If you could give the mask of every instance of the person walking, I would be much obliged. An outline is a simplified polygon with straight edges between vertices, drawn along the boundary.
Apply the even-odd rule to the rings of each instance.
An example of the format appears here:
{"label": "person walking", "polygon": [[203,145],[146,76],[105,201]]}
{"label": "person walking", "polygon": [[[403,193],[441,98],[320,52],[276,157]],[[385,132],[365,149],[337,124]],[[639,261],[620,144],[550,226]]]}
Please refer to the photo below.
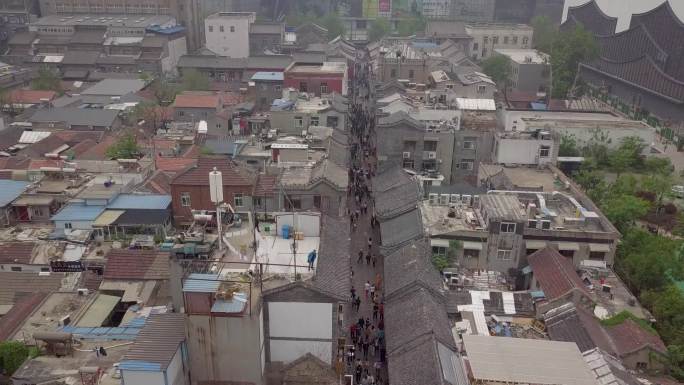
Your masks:
{"label": "person walking", "polygon": [[372,283],[369,290],[371,298],[374,298],[376,288],[375,287]]}
{"label": "person walking", "polygon": [[361,302],[360,296],[357,296],[356,299],[355,304],[357,313],[359,311]]}
{"label": "person walking", "polygon": [[315,249],[309,253],[307,257],[308,269],[308,271],[310,271],[314,268],[314,264],[317,256],[316,249]]}
{"label": "person walking", "polygon": [[362,346],[363,351],[364,359],[366,362],[368,359],[369,345],[369,341],[366,337],[363,342],[363,348]]}
{"label": "person walking", "polygon": [[371,286],[371,285],[370,281],[367,281],[364,285],[365,295],[366,301],[368,298],[369,294]]}
{"label": "person walking", "polygon": [[364,250],[359,250],[357,261],[357,264],[362,263],[364,254],[363,251]]}
{"label": "person walking", "polygon": [[366,264],[369,265],[371,264],[372,254],[371,256],[370,250],[366,255]]}
{"label": "person walking", "polygon": [[375,322],[377,320],[378,316],[379,308],[378,304],[374,304],[373,307],[373,321]]}
{"label": "person walking", "polygon": [[355,377],[356,383],[360,383],[361,380],[362,370],[361,360],[359,359],[358,359],[356,364],[355,373]]}

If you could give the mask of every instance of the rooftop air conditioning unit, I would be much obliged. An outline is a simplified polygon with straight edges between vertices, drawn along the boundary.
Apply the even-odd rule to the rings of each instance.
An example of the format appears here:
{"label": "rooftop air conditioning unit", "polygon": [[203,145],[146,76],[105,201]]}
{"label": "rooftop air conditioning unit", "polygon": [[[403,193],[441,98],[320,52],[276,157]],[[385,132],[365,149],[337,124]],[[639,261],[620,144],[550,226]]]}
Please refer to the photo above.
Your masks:
{"label": "rooftop air conditioning unit", "polygon": [[432,151],[434,152],[428,152],[428,159],[436,159],[436,152]]}
{"label": "rooftop air conditioning unit", "polygon": [[409,159],[411,157],[411,153],[409,152],[403,152],[403,159]]}
{"label": "rooftop air conditioning unit", "polygon": [[439,195],[434,193],[430,193],[429,196],[429,204],[431,205],[435,205],[438,203]]}
{"label": "rooftop air conditioning unit", "polygon": [[551,221],[549,220],[542,220],[540,221],[541,229],[547,230],[551,228]]}

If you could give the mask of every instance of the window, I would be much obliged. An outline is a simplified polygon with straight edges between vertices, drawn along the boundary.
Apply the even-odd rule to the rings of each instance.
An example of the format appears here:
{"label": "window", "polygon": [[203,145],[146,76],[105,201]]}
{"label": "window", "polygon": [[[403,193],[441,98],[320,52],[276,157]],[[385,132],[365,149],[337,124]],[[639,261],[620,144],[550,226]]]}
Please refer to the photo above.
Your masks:
{"label": "window", "polygon": [[326,119],[326,126],[328,127],[337,128],[338,124],[338,117],[336,116],[328,116]]}
{"label": "window", "polygon": [[488,52],[487,48],[483,48],[482,51],[482,56],[485,57],[487,56]]}
{"label": "window", "polygon": [[12,266],[11,269],[11,271],[16,272],[20,272],[22,271],[22,267],[14,266]]}
{"label": "window", "polygon": [[43,272],[49,272],[50,270],[50,268],[48,267],[41,267],[40,271]]}
{"label": "window", "polygon": [[190,207],[191,205],[190,193],[188,192],[183,192],[180,197],[181,201],[181,206],[184,207]]}
{"label": "window", "polygon": [[464,170],[473,170],[474,168],[474,160],[466,159],[462,159],[460,163],[460,168]]}
{"label": "window", "polygon": [[240,207],[244,206],[244,197],[242,193],[238,193],[234,194],[234,203],[236,207]]}
{"label": "window", "polygon": [[65,223],[64,224],[64,228],[67,229],[72,229],[72,223],[68,222],[67,222]]}
{"label": "window", "polygon": [[648,370],[648,363],[644,362],[637,362],[636,365],[636,369],[641,371],[645,371]]}
{"label": "window", "polygon": [[396,73],[396,69],[391,69],[390,73],[390,77],[392,78],[396,78],[397,74]]}
{"label": "window", "polygon": [[235,27],[234,26],[230,26],[230,32],[235,32]]}
{"label": "window", "polygon": [[310,126],[318,126],[319,124],[319,117],[317,116],[311,116],[310,119]]}
{"label": "window", "polygon": [[484,36],[483,41],[483,42],[485,45],[489,43],[489,38],[488,36]]}
{"label": "window", "polygon": [[508,45],[509,43],[509,37],[507,36],[505,36],[503,41],[504,43],[504,44]]}
{"label": "window", "polygon": [[427,159],[429,160],[424,160],[422,163],[422,169],[425,171],[436,171],[437,169],[437,160],[435,159]]}
{"label": "window", "polygon": [[500,259],[504,260],[508,260],[512,259],[512,250],[508,249],[498,249],[497,254],[497,258]]}
{"label": "window", "polygon": [[564,256],[572,259],[574,256],[574,250],[559,250],[559,253]]}
{"label": "window", "polygon": [[477,93],[481,95],[485,94],[486,90],[486,86],[484,85],[478,85],[477,88]]}
{"label": "window", "polygon": [[274,89],[276,92],[281,92],[282,88],[281,85],[276,85],[275,84]]}
{"label": "window", "polygon": [[211,26],[208,26],[208,31],[211,33],[213,33],[213,26],[209,25]]}
{"label": "window", "polygon": [[527,37],[523,37],[522,42],[522,43],[525,47],[528,43],[529,41],[529,38]]}
{"label": "window", "polygon": [[402,167],[408,169],[413,169],[414,167],[414,160],[412,159],[403,159]]}
{"label": "window", "polygon": [[518,36],[513,36],[512,39],[512,44],[514,44],[514,45],[518,44]]}
{"label": "window", "polygon": [[475,140],[470,138],[466,138],[463,143],[463,149],[472,150],[476,149],[476,147]]}
{"label": "window", "polygon": [[498,36],[494,36],[492,39],[492,41],[493,45],[497,45],[499,42],[499,38]]}
{"label": "window", "polygon": [[288,210],[293,211],[291,210],[301,209],[301,198],[299,197],[290,197],[290,198],[286,200],[286,206]]}
{"label": "window", "polygon": [[222,24],[219,28],[220,33],[221,32],[225,32],[224,26]]}
{"label": "window", "polygon": [[293,119],[295,119],[295,127],[299,128],[303,128],[304,124],[304,120],[302,116],[297,116]]}
{"label": "window", "polygon": [[432,254],[435,255],[446,256],[447,254],[447,248],[442,246],[432,246]]}
{"label": "window", "polygon": [[408,75],[409,79],[414,79],[415,74],[413,69],[409,70],[409,74]]}
{"label": "window", "polygon": [[500,233],[515,233],[516,228],[516,224],[515,223],[511,223],[504,222],[500,223]]}
{"label": "window", "polygon": [[254,206],[257,207],[262,207],[262,198],[260,197],[253,197],[252,200]]}
{"label": "window", "polygon": [[356,23],[356,28],[359,29],[365,29],[367,28],[367,24],[366,20],[357,20]]}
{"label": "window", "polygon": [[300,82],[299,89],[300,92],[308,92],[308,84],[305,82]]}
{"label": "window", "polygon": [[315,208],[320,209],[321,207],[321,196],[319,195],[314,195],[313,198],[313,204]]}
{"label": "window", "polygon": [[183,111],[182,110],[178,112],[178,115],[182,117],[186,114],[184,114],[184,111]]}
{"label": "window", "polygon": [[320,88],[320,92],[321,94],[325,94],[329,93],[329,91],[327,83],[321,83]]}
{"label": "window", "polygon": [[478,43],[474,43],[473,46],[473,51],[478,51],[479,49],[479,45]]}
{"label": "window", "polygon": [[604,252],[590,251],[589,258],[589,259],[594,260],[604,260],[605,258],[606,253]]}
{"label": "window", "polygon": [[425,141],[424,144],[424,151],[436,151],[437,149],[437,141]]}
{"label": "window", "polygon": [[539,155],[544,158],[550,156],[550,146],[541,146]]}
{"label": "window", "polygon": [[479,258],[480,254],[480,250],[466,249],[464,249],[463,252],[463,256],[466,258]]}

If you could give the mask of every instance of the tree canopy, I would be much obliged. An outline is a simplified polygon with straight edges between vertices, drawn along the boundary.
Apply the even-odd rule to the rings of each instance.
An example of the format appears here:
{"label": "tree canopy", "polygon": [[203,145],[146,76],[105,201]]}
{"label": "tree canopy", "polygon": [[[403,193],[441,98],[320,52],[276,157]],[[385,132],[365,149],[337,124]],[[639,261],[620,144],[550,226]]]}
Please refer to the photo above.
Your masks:
{"label": "tree canopy", "polygon": [[132,159],[136,158],[140,155],[140,151],[137,144],[136,138],[131,134],[127,134],[123,136],[106,150],[106,154],[108,158],[115,160],[116,159]]}
{"label": "tree canopy", "polygon": [[5,341],[0,343],[0,368],[3,368],[6,372],[10,377],[16,370],[20,368],[23,363],[31,354],[29,348],[19,341]]}
{"label": "tree canopy", "polygon": [[483,71],[493,79],[499,87],[505,90],[508,86],[511,73],[511,65],[510,61],[506,56],[500,55],[493,55],[483,61],[482,66]]}
{"label": "tree canopy", "polygon": [[36,78],[32,80],[31,84],[31,88],[35,90],[51,90],[61,94],[63,90],[62,89],[61,80],[59,76],[53,71],[49,68],[43,65],[39,70]]}
{"label": "tree canopy", "polygon": [[[552,70],[552,96],[555,98],[565,98],[573,85],[578,71],[578,66],[580,62],[592,60],[598,56],[599,50],[598,45],[594,38],[593,34],[580,25],[573,30],[556,34],[550,45],[544,48],[549,51]],[[545,45],[549,44],[544,42]]]}
{"label": "tree canopy", "polygon": [[369,28],[369,40],[373,42],[381,39],[390,33],[390,24],[386,19],[382,18],[378,18],[371,21]]}
{"label": "tree canopy", "polygon": [[183,71],[182,82],[181,86],[183,91],[204,91],[209,90],[210,86],[210,82],[209,77],[205,74],[195,69],[189,69]]}

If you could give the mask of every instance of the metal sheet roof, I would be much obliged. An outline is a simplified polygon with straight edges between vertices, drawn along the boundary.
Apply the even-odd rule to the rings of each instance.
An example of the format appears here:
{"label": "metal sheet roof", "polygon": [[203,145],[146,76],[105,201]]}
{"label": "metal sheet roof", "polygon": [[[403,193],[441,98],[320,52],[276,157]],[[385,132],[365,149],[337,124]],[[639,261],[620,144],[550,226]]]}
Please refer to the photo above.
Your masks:
{"label": "metal sheet roof", "polygon": [[120,297],[101,294],[99,294],[95,301],[91,304],[86,312],[78,322],[77,326],[82,327],[100,327],[108,318],[121,299]]}
{"label": "metal sheet roof", "polygon": [[104,206],[89,206],[77,204],[69,204],[50,219],[53,221],[94,221],[104,210]]}
{"label": "metal sheet roof", "polygon": [[110,209],[167,209],[171,203],[171,195],[159,195],[151,194],[147,195],[127,194],[121,194],[112,202],[106,207]]}
{"label": "metal sheet roof", "polygon": [[22,181],[4,180],[0,180],[0,207],[4,207],[19,197],[24,191],[29,184],[30,183]]}
{"label": "metal sheet roof", "polygon": [[520,383],[571,385],[580,385],[597,384],[596,379],[591,373],[575,343],[517,338],[463,335],[464,346],[467,353],[472,374],[475,380]]}
{"label": "metal sheet roof", "polygon": [[51,132],[39,131],[24,131],[19,139],[19,143],[26,144],[32,144],[46,138],[51,135]]}
{"label": "metal sheet roof", "polygon": [[221,284],[220,278],[218,274],[209,274],[191,273],[185,281],[183,285],[183,292],[213,293],[217,292]]}
{"label": "metal sheet roof", "polygon": [[211,313],[239,313],[243,312],[247,305],[247,297],[245,293],[234,293],[232,298],[228,299],[217,299],[211,309]]}
{"label": "metal sheet roof", "polygon": [[128,366],[134,364],[141,370],[165,370],[168,366],[179,348],[179,346],[185,339],[185,315],[178,313],[166,313],[162,314],[151,314],[148,318],[143,328],[138,335],[133,345],[124,356],[121,362],[127,365],[130,371],[134,366]]}
{"label": "metal sheet roof", "polygon": [[116,221],[125,211],[123,210],[106,210],[101,213],[93,223],[92,226],[97,227],[101,227],[110,225]]}
{"label": "metal sheet roof", "polygon": [[282,72],[256,72],[251,78],[252,81],[283,81],[284,79],[284,73]]}
{"label": "metal sheet roof", "polygon": [[496,107],[494,99],[480,99],[460,98],[456,98],[457,105],[459,109],[464,110],[490,111],[496,111]]}

